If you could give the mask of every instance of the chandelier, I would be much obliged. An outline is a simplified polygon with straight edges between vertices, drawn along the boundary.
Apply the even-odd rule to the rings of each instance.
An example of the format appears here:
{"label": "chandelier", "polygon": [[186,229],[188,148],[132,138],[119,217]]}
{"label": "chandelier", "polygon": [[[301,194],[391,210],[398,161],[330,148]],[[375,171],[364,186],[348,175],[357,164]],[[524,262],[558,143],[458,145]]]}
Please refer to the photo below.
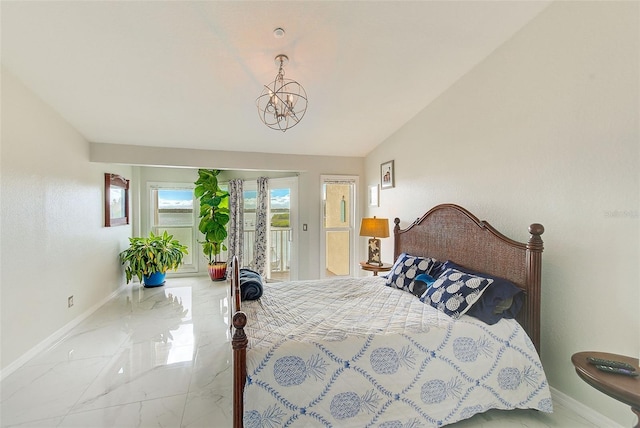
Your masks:
{"label": "chandelier", "polygon": [[272,129],[284,131],[296,125],[303,117],[307,108],[307,95],[305,89],[297,82],[293,80],[284,78],[284,71],[283,66],[288,63],[288,56],[281,54],[275,57],[276,64],[279,64],[279,69],[274,81],[264,86],[262,94],[257,98],[256,102],[260,119],[267,126]]}

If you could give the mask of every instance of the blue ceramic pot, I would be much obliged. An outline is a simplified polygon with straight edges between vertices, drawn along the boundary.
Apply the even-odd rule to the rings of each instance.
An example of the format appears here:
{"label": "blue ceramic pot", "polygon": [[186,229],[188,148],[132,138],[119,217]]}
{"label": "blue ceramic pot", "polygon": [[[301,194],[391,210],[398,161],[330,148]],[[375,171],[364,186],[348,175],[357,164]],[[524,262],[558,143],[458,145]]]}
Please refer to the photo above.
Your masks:
{"label": "blue ceramic pot", "polygon": [[144,276],[143,280],[144,282],[144,286],[147,287],[155,287],[164,285],[166,273],[157,272],[152,274],[148,276]]}

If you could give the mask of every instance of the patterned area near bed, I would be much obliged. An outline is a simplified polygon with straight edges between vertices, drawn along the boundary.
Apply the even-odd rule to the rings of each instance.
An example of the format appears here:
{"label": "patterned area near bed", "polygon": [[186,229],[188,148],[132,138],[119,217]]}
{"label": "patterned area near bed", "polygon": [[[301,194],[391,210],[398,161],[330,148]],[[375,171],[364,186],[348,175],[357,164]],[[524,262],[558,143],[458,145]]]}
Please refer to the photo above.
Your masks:
{"label": "patterned area near bed", "polygon": [[532,408],[547,412],[552,410],[550,392],[540,360],[530,339],[516,321],[504,319],[491,326],[466,315],[456,320],[425,304],[408,292],[385,286],[383,278],[369,277],[268,284],[260,301],[245,302],[242,307],[247,316],[247,332],[250,339],[247,354],[247,383],[244,390],[244,424],[246,428],[269,426],[439,426],[467,418],[490,409]]}

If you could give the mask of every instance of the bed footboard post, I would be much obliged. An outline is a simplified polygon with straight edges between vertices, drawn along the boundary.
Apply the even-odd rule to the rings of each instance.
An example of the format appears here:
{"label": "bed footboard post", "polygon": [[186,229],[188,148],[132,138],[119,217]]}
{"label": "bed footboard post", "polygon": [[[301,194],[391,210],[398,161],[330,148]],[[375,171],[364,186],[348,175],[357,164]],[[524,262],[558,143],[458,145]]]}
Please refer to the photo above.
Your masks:
{"label": "bed footboard post", "polygon": [[231,289],[232,311],[233,314],[230,328],[233,332],[231,343],[232,349],[233,373],[233,428],[243,428],[243,417],[244,409],[243,394],[246,381],[246,356],[248,340],[244,329],[247,323],[247,318],[245,313],[241,311],[241,293],[239,275],[239,264],[237,256],[233,256],[232,265]]}
{"label": "bed footboard post", "polygon": [[540,355],[540,319],[541,289],[542,263],[543,241],[541,236],[544,232],[544,228],[542,224],[535,223],[530,225],[528,230],[531,235],[526,247],[527,249],[526,279],[528,287],[528,292],[526,302],[526,323],[529,327],[528,333],[537,350]]}
{"label": "bed footboard post", "polygon": [[235,313],[232,320],[233,326],[235,330],[232,338],[233,360],[233,428],[243,428],[243,392],[246,379],[246,351],[248,340],[244,330],[247,320],[245,313],[240,311]]}

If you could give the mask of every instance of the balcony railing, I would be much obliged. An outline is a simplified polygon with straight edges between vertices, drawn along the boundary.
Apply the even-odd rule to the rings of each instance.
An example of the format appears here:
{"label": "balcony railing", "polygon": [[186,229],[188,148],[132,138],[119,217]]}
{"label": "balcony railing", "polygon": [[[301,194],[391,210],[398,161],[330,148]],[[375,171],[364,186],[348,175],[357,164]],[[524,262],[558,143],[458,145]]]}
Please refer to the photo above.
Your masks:
{"label": "balcony railing", "polygon": [[[268,244],[270,247],[269,254],[270,272],[288,272],[290,268],[289,264],[291,256],[291,244],[292,232],[291,228],[271,227]],[[249,230],[245,229],[243,237],[244,241],[243,250],[243,263],[250,268],[252,267],[251,262],[253,259],[253,244],[255,237],[255,230]]]}

